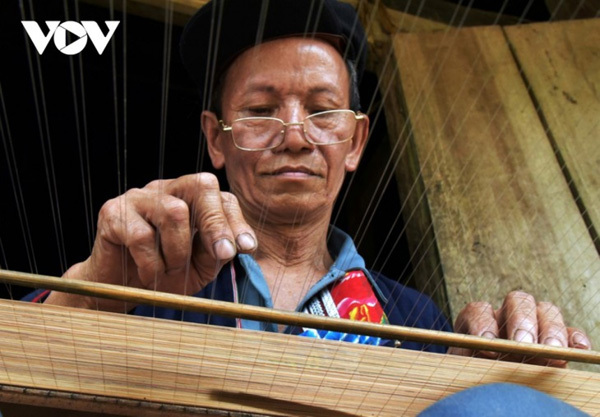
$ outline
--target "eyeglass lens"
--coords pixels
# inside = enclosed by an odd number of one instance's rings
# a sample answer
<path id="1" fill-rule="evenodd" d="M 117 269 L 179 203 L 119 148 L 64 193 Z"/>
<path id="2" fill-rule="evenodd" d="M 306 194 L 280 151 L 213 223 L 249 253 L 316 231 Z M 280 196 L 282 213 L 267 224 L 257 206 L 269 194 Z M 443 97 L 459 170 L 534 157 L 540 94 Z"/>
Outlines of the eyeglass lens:
<path id="1" fill-rule="evenodd" d="M 351 138 L 357 125 L 354 113 L 350 111 L 341 111 L 339 112 L 329 112 L 317 113 L 307 117 L 304 121 L 304 132 L 310 142 L 317 144 L 332 144 L 345 141 Z M 284 123 L 277 119 L 267 118 L 247 118 L 234 121 L 232 125 L 232 135 L 237 146 L 247 149 L 266 149 L 275 147 L 283 142 L 285 127 Z"/>

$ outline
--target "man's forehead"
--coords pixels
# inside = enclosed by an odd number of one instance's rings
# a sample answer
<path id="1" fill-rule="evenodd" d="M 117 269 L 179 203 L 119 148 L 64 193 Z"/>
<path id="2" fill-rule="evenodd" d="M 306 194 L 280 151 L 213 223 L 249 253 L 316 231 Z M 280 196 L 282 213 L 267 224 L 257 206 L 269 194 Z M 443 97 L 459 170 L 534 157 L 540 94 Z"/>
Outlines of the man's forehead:
<path id="1" fill-rule="evenodd" d="M 244 106 L 256 100 L 272 99 L 281 100 L 290 99 L 311 102 L 315 100 L 335 106 L 347 106 L 350 79 L 346 65 L 341 55 L 329 44 L 320 40 L 290 37 L 271 41 L 249 49 L 237 58 L 227 70 L 224 82 L 223 100 L 231 107 Z"/>

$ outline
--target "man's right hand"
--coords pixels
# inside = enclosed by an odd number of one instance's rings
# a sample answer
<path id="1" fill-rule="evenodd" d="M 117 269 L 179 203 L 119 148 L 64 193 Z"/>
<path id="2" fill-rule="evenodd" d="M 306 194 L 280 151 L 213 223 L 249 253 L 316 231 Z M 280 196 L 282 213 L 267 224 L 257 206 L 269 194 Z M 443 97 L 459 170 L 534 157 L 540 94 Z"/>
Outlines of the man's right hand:
<path id="1" fill-rule="evenodd" d="M 141 189 L 133 189 L 120 196 L 105 203 L 99 213 L 97 234 L 91 256 L 83 262 L 72 266 L 64 275 L 68 278 L 130 286 L 180 294 L 194 294 L 203 288 L 215 278 L 222 266 L 232 259 L 237 252 L 252 253 L 257 247 L 256 235 L 244 218 L 237 199 L 233 194 L 221 191 L 216 177 L 209 173 L 200 173 L 169 180 L 156 180 Z M 131 309 L 133 305 L 124 306 L 123 302 L 52 292 L 45 303 L 67 305 L 121 312 Z"/>

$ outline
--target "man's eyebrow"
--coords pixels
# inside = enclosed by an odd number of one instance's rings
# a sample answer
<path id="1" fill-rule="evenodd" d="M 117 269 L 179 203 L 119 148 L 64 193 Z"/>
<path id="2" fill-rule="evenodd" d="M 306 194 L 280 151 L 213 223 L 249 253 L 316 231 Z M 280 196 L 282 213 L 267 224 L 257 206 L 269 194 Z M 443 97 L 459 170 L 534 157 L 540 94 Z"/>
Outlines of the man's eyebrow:
<path id="1" fill-rule="evenodd" d="M 309 94 L 318 94 L 323 93 L 338 94 L 340 90 L 339 89 L 337 85 L 335 86 L 323 85 L 325 86 L 316 86 L 308 90 Z"/>
<path id="2" fill-rule="evenodd" d="M 245 90 L 246 93 L 260 92 L 272 93 L 276 92 L 276 88 L 273 85 L 261 83 L 256 83 L 252 84 L 252 82 Z"/>
<path id="3" fill-rule="evenodd" d="M 314 95 L 324 93 L 336 95 L 339 94 L 340 91 L 337 85 L 331 84 L 323 84 L 325 85 L 320 85 L 309 88 L 306 92 L 310 95 Z M 248 93 L 259 92 L 272 93 L 276 93 L 277 89 L 274 85 L 261 83 L 251 83 L 246 87 L 245 92 Z"/>

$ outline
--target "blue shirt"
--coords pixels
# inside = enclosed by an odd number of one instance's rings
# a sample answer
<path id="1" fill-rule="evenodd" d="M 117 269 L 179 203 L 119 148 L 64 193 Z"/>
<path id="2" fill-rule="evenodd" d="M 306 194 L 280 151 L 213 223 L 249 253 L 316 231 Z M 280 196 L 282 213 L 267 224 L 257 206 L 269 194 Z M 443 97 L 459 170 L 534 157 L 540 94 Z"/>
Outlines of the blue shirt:
<path id="1" fill-rule="evenodd" d="M 363 270 L 387 316 L 390 324 L 436 330 L 452 331 L 448 321 L 429 297 L 389 279 L 378 273 L 373 273 L 366 269 L 364 259 L 359 255 L 351 238 L 345 233 L 335 227 L 331 227 L 328 242 L 328 249 L 334 261 L 327 274 L 311 287 L 295 310 L 300 312 L 308 300 L 335 281 L 343 277 L 347 271 L 359 269 Z M 272 308 L 273 300 L 261 268 L 251 255 L 240 254 L 230 263 L 222 268 L 215 280 L 193 296 L 224 301 L 241 303 Z M 249 320 L 241 320 L 204 313 L 186 312 L 169 308 L 142 305 L 132 309 L 131 314 L 143 316 L 250 329 L 277 332 L 277 324 L 260 322 Z M 416 342 L 405 341 L 401 343 L 402 348 L 440 352 L 445 352 L 446 348 L 442 346 L 424 344 Z M 26 296 L 25 300 L 32 300 L 40 291 Z M 298 333 L 297 329 L 289 328 L 285 332 Z"/>
<path id="2" fill-rule="evenodd" d="M 350 236 L 335 227 L 331 227 L 328 242 L 328 249 L 334 261 L 327 274 L 311 287 L 295 310 L 300 312 L 308 300 L 335 281 L 343 277 L 348 270 L 363 269 L 391 324 L 437 330 L 452 331 L 448 321 L 429 297 L 389 279 L 378 273 L 372 273 L 366 269 L 364 260 L 358 253 Z M 233 262 L 222 269 L 216 279 L 194 296 L 272 308 L 273 300 L 261 268 L 251 255 L 239 254 Z M 139 306 L 133 310 L 132 314 L 163 318 L 267 331 L 278 332 L 277 324 L 235 319 L 200 313 L 176 311 L 172 309 L 148 306 Z M 401 344 L 403 348 L 441 352 L 446 352 L 446 347 L 406 341 Z M 289 328 L 285 332 L 298 333 L 297 329 Z"/>

